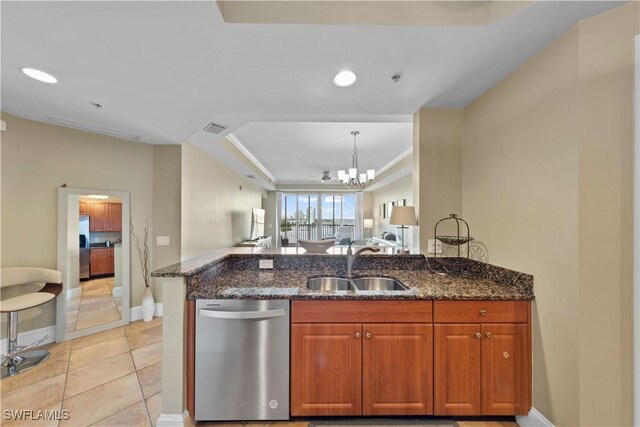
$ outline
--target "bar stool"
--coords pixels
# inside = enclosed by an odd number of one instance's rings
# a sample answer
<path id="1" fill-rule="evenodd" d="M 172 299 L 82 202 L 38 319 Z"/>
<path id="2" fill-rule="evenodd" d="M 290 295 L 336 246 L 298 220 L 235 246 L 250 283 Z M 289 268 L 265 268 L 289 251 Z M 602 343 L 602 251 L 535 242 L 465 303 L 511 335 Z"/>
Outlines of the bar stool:
<path id="1" fill-rule="evenodd" d="M 7 324 L 8 332 L 7 336 L 8 342 L 7 352 L 1 355 L 2 359 L 0 375 L 3 378 L 14 375 L 33 367 L 49 358 L 49 352 L 45 350 L 32 351 L 24 353 L 24 351 L 39 345 L 49 337 L 47 336 L 31 344 L 24 346 L 19 346 L 17 342 L 18 330 L 18 312 L 41 305 L 54 299 L 59 295 L 63 287 L 61 272 L 54 270 L 40 268 L 14 267 L 12 268 L 0 268 L 0 288 L 6 288 L 19 285 L 30 284 L 45 284 L 40 290 L 0 301 L 0 313 L 8 313 Z"/>

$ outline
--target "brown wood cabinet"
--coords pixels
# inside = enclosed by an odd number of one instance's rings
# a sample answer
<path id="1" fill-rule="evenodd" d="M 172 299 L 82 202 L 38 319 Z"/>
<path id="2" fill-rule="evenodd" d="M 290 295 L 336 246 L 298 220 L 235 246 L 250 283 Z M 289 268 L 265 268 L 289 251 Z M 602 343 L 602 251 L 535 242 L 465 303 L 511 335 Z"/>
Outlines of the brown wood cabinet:
<path id="1" fill-rule="evenodd" d="M 116 202 L 93 202 L 89 204 L 89 225 L 90 231 L 99 232 L 122 231 L 122 203 Z"/>
<path id="2" fill-rule="evenodd" d="M 431 324 L 363 324 L 363 415 L 420 415 L 433 413 L 433 383 L 432 379 L 433 365 L 432 351 L 433 347 L 433 328 Z"/>
<path id="3" fill-rule="evenodd" d="M 458 303 L 450 301 L 435 301 L 434 306 L 434 321 L 439 323 L 434 324 L 434 415 L 526 415 L 531 408 L 531 369 L 530 304 L 524 301 L 488 302 L 474 301 Z M 449 321 L 460 320 L 484 319 L 488 321 L 470 323 L 443 323 Z M 515 320 L 509 323 L 496 323 L 502 320 Z"/>
<path id="4" fill-rule="evenodd" d="M 87 215 L 89 214 L 88 203 L 89 202 L 83 201 L 79 201 L 79 215 Z"/>
<path id="5" fill-rule="evenodd" d="M 477 415 L 481 413 L 481 397 L 480 390 L 481 372 L 480 368 L 481 344 L 481 333 L 479 325 L 467 324 L 449 324 L 445 325 L 435 324 L 434 329 L 434 380 L 435 384 L 434 405 L 434 414 L 439 415 Z"/>
<path id="6" fill-rule="evenodd" d="M 107 213 L 108 203 L 99 203 L 93 202 L 89 204 L 89 228 L 91 232 L 104 232 L 109 231 L 108 224 L 108 215 Z"/>
<path id="7" fill-rule="evenodd" d="M 108 248 L 90 248 L 90 276 L 96 276 L 114 274 L 114 247 Z"/>
<path id="8" fill-rule="evenodd" d="M 482 324 L 481 362 L 482 390 L 482 415 L 510 415 L 517 414 L 526 415 L 530 409 L 529 398 L 529 365 L 530 355 L 527 324 Z"/>
<path id="9" fill-rule="evenodd" d="M 291 383 L 291 414 L 295 416 L 320 415 L 359 415 L 361 411 L 361 351 L 361 324 L 293 324 L 291 331 L 292 378 Z"/>
<path id="10" fill-rule="evenodd" d="M 291 362 L 291 414 L 295 416 L 358 415 L 432 415 L 433 395 L 433 332 L 431 323 L 432 301 L 294 301 L 292 305 Z M 394 323 L 386 323 L 390 316 L 389 311 L 393 313 Z"/>

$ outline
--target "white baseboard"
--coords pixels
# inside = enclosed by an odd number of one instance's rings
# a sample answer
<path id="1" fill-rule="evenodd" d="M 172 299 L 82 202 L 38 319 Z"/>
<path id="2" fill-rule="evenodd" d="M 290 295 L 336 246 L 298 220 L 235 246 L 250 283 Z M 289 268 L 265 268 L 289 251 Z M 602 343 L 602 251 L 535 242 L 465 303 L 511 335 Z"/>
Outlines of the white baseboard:
<path id="1" fill-rule="evenodd" d="M 72 299 L 80 297 L 82 293 L 82 287 L 80 286 L 77 287 L 72 289 L 68 289 L 66 295 L 67 295 L 67 299 Z"/>
<path id="2" fill-rule="evenodd" d="M 42 345 L 56 342 L 56 325 L 46 327 L 18 333 L 18 345 L 28 345 L 33 343 L 46 336 L 49 336 L 42 344 Z M 5 353 L 7 349 L 8 343 L 7 338 L 1 340 L 0 345 L 0 353 Z"/>
<path id="3" fill-rule="evenodd" d="M 194 420 L 190 417 L 189 412 L 185 410 L 182 414 L 169 414 L 161 413 L 156 423 L 156 427 L 190 427 L 195 425 Z"/>
<path id="4" fill-rule="evenodd" d="M 131 307 L 130 312 L 130 320 L 131 322 L 139 320 L 141 320 L 143 316 L 142 315 L 142 307 L 140 306 L 134 306 L 136 307 Z M 156 303 L 155 306 L 154 317 L 162 317 L 163 315 L 163 303 Z"/>
<path id="5" fill-rule="evenodd" d="M 516 421 L 520 427 L 555 427 L 552 422 L 547 419 L 544 415 L 535 408 L 532 408 L 527 416 L 516 416 Z"/>
<path id="6" fill-rule="evenodd" d="M 122 293 L 122 287 L 115 287 L 113 288 L 112 289 L 112 296 L 115 298 L 121 297 Z"/>

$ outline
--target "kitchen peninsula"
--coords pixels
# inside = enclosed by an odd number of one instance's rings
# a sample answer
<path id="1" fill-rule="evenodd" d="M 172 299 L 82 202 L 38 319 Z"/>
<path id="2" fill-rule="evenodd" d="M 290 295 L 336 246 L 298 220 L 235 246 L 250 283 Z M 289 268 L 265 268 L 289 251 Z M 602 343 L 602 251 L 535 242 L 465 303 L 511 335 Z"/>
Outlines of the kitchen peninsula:
<path id="1" fill-rule="evenodd" d="M 343 278 L 346 274 L 346 248 L 331 248 L 328 254 L 308 254 L 297 248 L 269 249 L 235 248 L 218 251 L 155 271 L 152 275 L 162 279 L 164 304 L 163 401 L 161 421 L 184 422 L 188 415 L 197 419 L 246 419 L 242 414 L 255 419 L 280 419 L 299 416 L 442 415 L 486 416 L 527 414 L 531 406 L 531 361 L 530 302 L 533 298 L 533 276 L 466 259 L 449 259 L 462 274 L 438 274 L 431 271 L 435 261 L 418 254 L 399 256 L 386 252 L 361 254 L 354 264 L 354 283 L 358 278 L 393 279 L 406 287 L 391 290 L 363 289 L 348 284 L 346 289 L 311 290 L 307 279 L 330 276 Z M 290 365 L 280 359 L 286 381 L 286 398 L 238 401 L 233 406 L 248 407 L 219 418 L 203 409 L 213 404 L 212 396 L 199 395 L 196 383 L 204 377 L 196 372 L 198 353 L 196 340 L 200 317 L 234 318 L 226 308 L 242 302 L 269 308 L 264 312 L 287 314 L 281 320 L 287 324 L 280 337 L 269 335 L 288 348 L 290 342 Z M 241 311 L 244 316 L 254 316 L 255 311 Z M 246 358 L 239 350 L 238 360 Z"/>

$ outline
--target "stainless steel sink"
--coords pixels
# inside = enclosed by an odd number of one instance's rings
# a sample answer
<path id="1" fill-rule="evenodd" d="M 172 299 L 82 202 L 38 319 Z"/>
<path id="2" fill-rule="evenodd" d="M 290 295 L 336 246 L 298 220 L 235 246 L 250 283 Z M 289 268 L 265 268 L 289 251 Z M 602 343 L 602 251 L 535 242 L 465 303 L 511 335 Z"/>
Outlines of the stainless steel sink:
<path id="1" fill-rule="evenodd" d="M 328 291 L 342 291 L 355 290 L 352 286 L 351 281 L 347 280 L 349 279 L 334 277 L 319 277 L 315 278 L 307 278 L 307 288 L 311 290 Z"/>
<path id="2" fill-rule="evenodd" d="M 366 291 L 406 291 L 410 289 L 407 286 L 400 282 L 396 280 L 391 278 L 379 277 L 364 277 L 358 278 L 352 280 L 357 290 Z"/>

